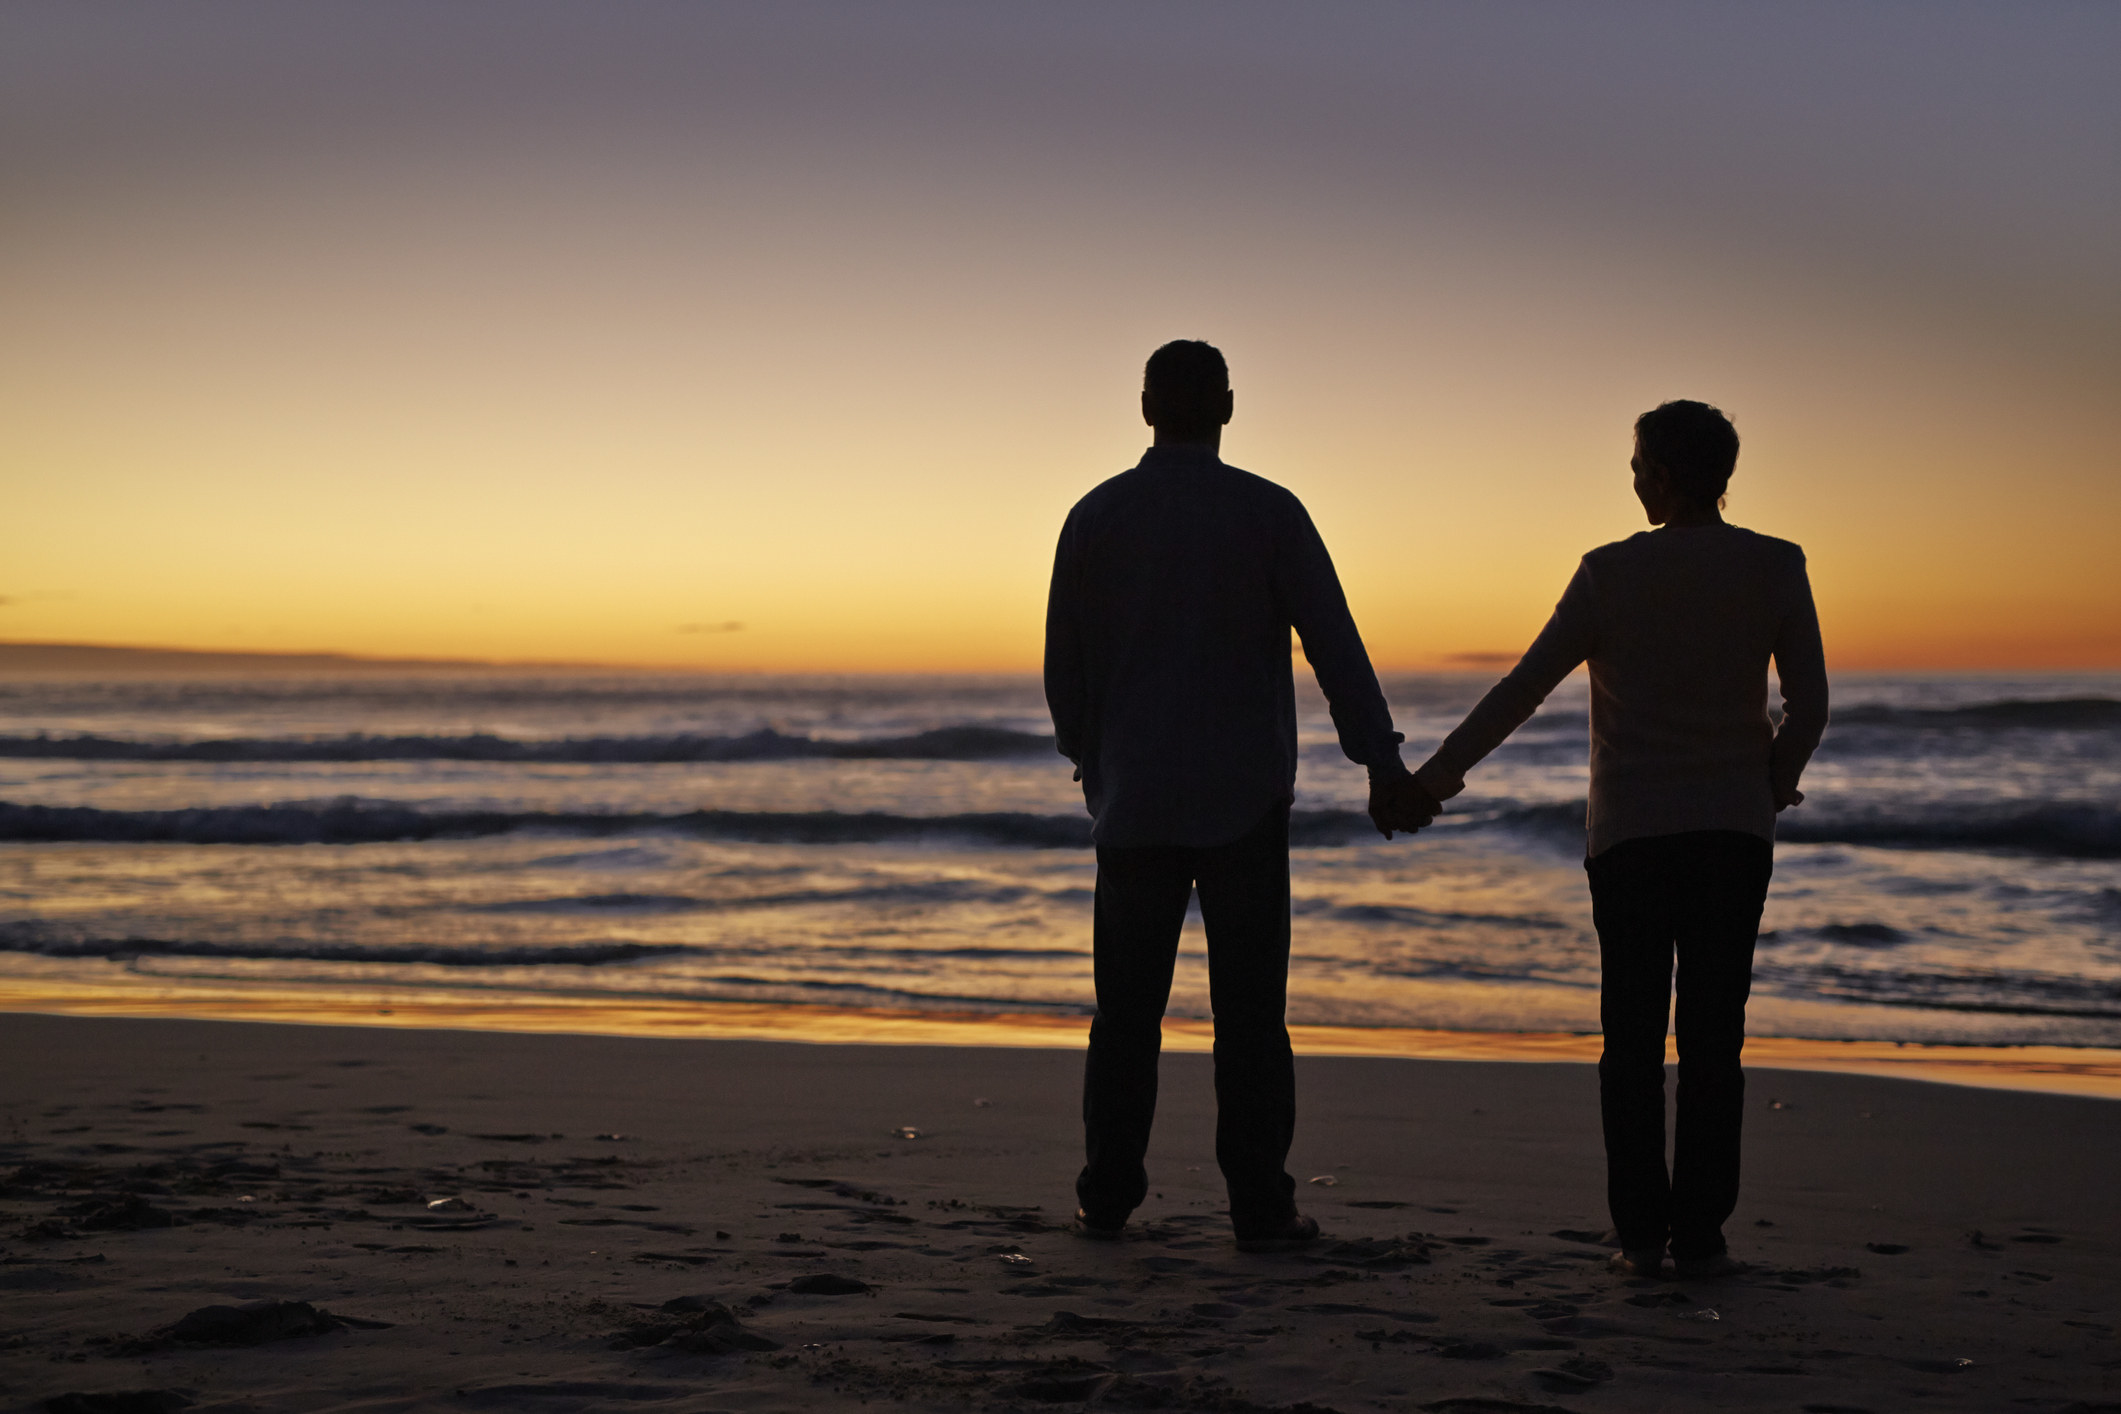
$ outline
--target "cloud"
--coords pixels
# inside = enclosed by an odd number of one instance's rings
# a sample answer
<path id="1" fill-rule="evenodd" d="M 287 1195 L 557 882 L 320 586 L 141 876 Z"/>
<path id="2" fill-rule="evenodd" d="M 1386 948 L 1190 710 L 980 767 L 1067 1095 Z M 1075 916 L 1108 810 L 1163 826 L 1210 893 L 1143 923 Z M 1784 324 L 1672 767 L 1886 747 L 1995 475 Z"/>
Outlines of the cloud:
<path id="1" fill-rule="evenodd" d="M 714 623 L 688 623 L 677 626 L 675 632 L 682 634 L 717 634 L 741 631 L 744 627 L 743 623 L 735 621 Z"/>

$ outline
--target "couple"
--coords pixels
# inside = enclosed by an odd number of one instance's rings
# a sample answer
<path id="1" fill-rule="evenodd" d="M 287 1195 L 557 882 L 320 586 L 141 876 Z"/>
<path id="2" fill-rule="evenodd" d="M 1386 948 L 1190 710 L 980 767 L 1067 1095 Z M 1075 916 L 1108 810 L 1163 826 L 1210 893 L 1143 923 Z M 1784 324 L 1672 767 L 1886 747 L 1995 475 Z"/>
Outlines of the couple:
<path id="1" fill-rule="evenodd" d="M 1797 546 L 1727 525 L 1718 514 L 1739 441 L 1723 414 L 1699 402 L 1669 402 L 1636 420 L 1633 488 L 1654 530 L 1589 552 L 1533 646 L 1416 772 L 1405 770 L 1387 706 L 1321 539 L 1294 495 L 1217 457 L 1233 404 L 1223 355 L 1206 343 L 1179 340 L 1155 351 L 1146 367 L 1141 409 L 1155 439 L 1138 466 L 1096 487 L 1073 508 L 1060 535 L 1049 600 L 1044 679 L 1059 750 L 1075 763 L 1095 825 L 1094 962 L 1096 1001 L 1083 1086 L 1087 1161 L 1077 1181 L 1081 1235 L 1117 1239 L 1148 1189 L 1144 1160 L 1154 1114 L 1161 1025 L 1185 911 L 1196 887 L 1208 941 L 1218 1117 L 1216 1147 L 1240 1249 L 1282 1251 L 1317 1239 L 1317 1222 L 1298 1213 L 1285 1163 L 1294 1133 L 1293 1063 L 1284 1017 L 1290 937 L 1288 822 L 1298 755 L 1289 634 L 1293 628 L 1325 694 L 1344 754 L 1369 769 L 1369 815 L 1384 836 L 1427 826 L 1465 779 L 1577 665 L 1589 662 L 1592 692 L 1587 867 L 1602 963 L 1600 1092 L 1617 1271 L 1659 1276 L 1667 1254 L 1689 1280 L 1735 1271 L 1721 1230 L 1737 1202 L 1743 1086 L 1740 1058 L 1755 936 L 1770 879 L 1775 813 L 1802 800 L 1797 781 L 1827 722 L 1827 683 L 1803 555 Z M 1677 954 L 1679 1094 L 1673 1166 L 1665 1161 L 1664 1043 Z M 1778 731 L 1767 714 L 1767 667 L 1773 657 L 1786 709 Z"/>

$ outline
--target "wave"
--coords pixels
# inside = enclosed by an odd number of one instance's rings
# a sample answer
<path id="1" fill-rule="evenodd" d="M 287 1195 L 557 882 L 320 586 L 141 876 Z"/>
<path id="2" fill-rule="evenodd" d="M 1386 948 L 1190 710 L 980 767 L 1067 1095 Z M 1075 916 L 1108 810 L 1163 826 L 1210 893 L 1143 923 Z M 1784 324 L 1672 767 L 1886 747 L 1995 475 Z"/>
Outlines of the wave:
<path id="1" fill-rule="evenodd" d="M 469 911 L 491 914 L 532 914 L 591 915 L 725 911 L 843 904 L 944 906 L 971 903 L 1014 905 L 1032 897 L 1063 898 L 1088 893 L 1081 890 L 1038 891 L 1014 885 L 995 885 L 960 879 L 931 879 L 833 889 L 806 889 L 715 898 L 687 895 L 623 893 L 560 896 L 473 906 Z"/>
<path id="2" fill-rule="evenodd" d="M 95 842 L 274 845 L 382 843 L 474 838 L 525 832 L 601 837 L 657 832 L 744 843 L 815 845 L 936 842 L 1007 849 L 1078 849 L 1090 847 L 1090 822 L 1085 816 L 1002 812 L 915 816 L 886 813 L 699 811 L 670 813 L 645 812 L 424 810 L 388 802 L 348 798 L 331 802 L 137 811 L 0 803 L 0 842 Z M 1790 814 L 1782 818 L 1779 835 L 1785 842 L 2018 852 L 2077 858 L 2121 858 L 2121 809 L 2086 803 L 2048 803 L 2009 813 L 1949 813 L 1911 818 Z M 1581 801 L 1476 810 L 1440 821 L 1440 831 L 1497 830 L 1563 843 L 1581 842 L 1584 807 Z M 1376 841 L 1366 815 L 1346 810 L 1293 811 L 1289 838 L 1296 847 L 1331 848 Z M 644 894 L 637 906 L 655 906 Z"/>
<path id="3" fill-rule="evenodd" d="M 1054 754 L 1054 737 L 980 725 L 959 725 L 907 735 L 847 740 L 788 735 L 769 729 L 738 736 L 695 735 L 577 737 L 555 740 L 519 740 L 486 734 L 386 736 L 363 735 L 311 738 L 237 738 L 185 741 L 145 740 L 87 734 L 0 737 L 0 758 L 232 763 L 259 762 L 337 763 L 399 761 L 460 761 L 490 763 L 636 764 L 821 759 L 991 760 Z"/>
<path id="4" fill-rule="evenodd" d="M 1946 811 L 1937 817 L 1909 818 L 1824 815 L 1807 819 L 1797 813 L 1783 815 L 1778 836 L 1788 842 L 1875 845 L 1892 847 L 2022 852 L 2072 858 L 2121 859 L 2121 809 L 2089 803 L 2051 802 L 2012 812 Z"/>
<path id="5" fill-rule="evenodd" d="M 50 936 L 35 928 L 0 928 L 0 950 L 63 959 L 99 958 L 117 960 L 145 957 L 181 957 L 228 960 L 329 962 L 381 964 L 425 964 L 461 968 L 537 967 L 555 965 L 596 966 L 628 963 L 692 951 L 685 946 L 611 942 L 557 946 L 456 946 L 238 942 L 130 937 L 120 938 Z"/>
<path id="6" fill-rule="evenodd" d="M 920 817 L 884 813 L 695 811 L 678 813 L 629 812 L 427 811 L 387 802 L 353 799 L 327 803 L 195 808 L 164 811 L 124 811 L 0 803 L 0 841 L 279 845 L 414 842 L 532 832 L 599 837 L 658 831 L 752 843 L 825 844 L 956 841 L 1012 848 L 1077 848 L 1089 845 L 1088 818 L 1001 812 Z"/>
<path id="7" fill-rule="evenodd" d="M 1768 961 L 1756 965 L 1756 978 L 1785 993 L 1888 1006 L 1974 1013 L 2107 1019 L 2121 1018 L 2121 980 L 2062 976 L 1997 970 L 1961 973 L 1875 971 L 1829 963 L 1791 966 Z"/>
<path id="8" fill-rule="evenodd" d="M 1914 935 L 1888 924 L 1868 921 L 1850 924 L 1831 923 L 1811 928 L 1785 930 L 1766 930 L 1757 936 L 1762 947 L 1811 940 L 1864 948 L 1885 948 L 1894 947 L 1914 940 Z"/>
<path id="9" fill-rule="evenodd" d="M 1950 708 L 1916 708 L 1879 705 L 1862 705 L 1835 709 L 1833 717 L 1835 727 L 1862 725 L 1938 729 L 1974 729 L 2095 730 L 2121 728 L 2121 701 L 2098 696 L 2047 700 L 2009 699 Z"/>
<path id="10" fill-rule="evenodd" d="M 391 965 L 431 965 L 462 969 L 481 969 L 574 966 L 597 967 L 685 957 L 741 962 L 758 957 L 786 960 L 785 948 L 618 942 L 555 945 L 475 944 L 359 944 L 281 940 L 229 941 L 170 938 L 96 936 L 36 923 L 0 925 L 0 951 L 60 959 L 130 959 L 164 957 L 267 962 L 313 962 Z M 1088 956 L 1081 948 L 1036 948 L 993 946 L 934 948 L 851 945 L 828 949 L 834 962 L 959 963 L 965 962 L 1082 961 Z M 713 979 L 778 986 L 808 985 L 801 979 L 734 977 Z"/>

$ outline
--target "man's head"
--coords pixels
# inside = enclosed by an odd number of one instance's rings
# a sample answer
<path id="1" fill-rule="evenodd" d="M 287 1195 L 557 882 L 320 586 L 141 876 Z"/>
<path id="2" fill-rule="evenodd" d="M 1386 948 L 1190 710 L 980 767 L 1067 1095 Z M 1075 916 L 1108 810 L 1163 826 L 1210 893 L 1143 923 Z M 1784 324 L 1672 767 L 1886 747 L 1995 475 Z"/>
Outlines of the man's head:
<path id="1" fill-rule="evenodd" d="M 1165 344 L 1151 355 L 1145 367 L 1141 409 L 1146 422 L 1157 430 L 1157 442 L 1218 442 L 1221 427 L 1231 419 L 1233 403 L 1225 360 L 1217 348 L 1201 341 L 1179 340 Z"/>
<path id="2" fill-rule="evenodd" d="M 1645 477 L 1658 477 L 1671 496 L 1684 506 L 1702 511 L 1717 507 L 1725 493 L 1739 452 L 1739 437 L 1729 419 L 1719 409 L 1695 400 L 1668 401 L 1639 417 L 1635 424 L 1635 469 L 1639 486 Z"/>

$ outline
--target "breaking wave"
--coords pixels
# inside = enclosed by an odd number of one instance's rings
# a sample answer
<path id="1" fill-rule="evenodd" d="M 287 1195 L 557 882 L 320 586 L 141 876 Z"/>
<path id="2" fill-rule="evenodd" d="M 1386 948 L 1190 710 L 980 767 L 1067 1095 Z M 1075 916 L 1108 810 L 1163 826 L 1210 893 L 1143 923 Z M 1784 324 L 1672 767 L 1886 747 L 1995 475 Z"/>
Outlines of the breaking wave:
<path id="1" fill-rule="evenodd" d="M 1834 710 L 1833 726 L 1888 726 L 1935 729 L 2038 730 L 2095 730 L 2121 728 L 2121 702 L 2100 696 L 2044 700 L 2009 699 L 1949 708 L 1918 708 L 1882 705 L 1864 705 Z"/>
<path id="2" fill-rule="evenodd" d="M 235 738 L 185 741 L 145 740 L 95 735 L 47 735 L 0 737 L 0 758 L 232 763 L 249 762 L 342 763 L 392 761 L 456 761 L 498 763 L 656 764 L 660 763 L 886 759 L 978 761 L 1053 754 L 1053 737 L 981 725 L 958 725 L 909 735 L 846 740 L 789 735 L 768 729 L 736 736 L 686 734 L 521 740 L 487 734 L 386 736 L 363 735 L 311 738 Z"/>
<path id="3" fill-rule="evenodd" d="M 461 968 L 538 967 L 556 965 L 597 966 L 628 963 L 693 951 L 685 946 L 616 942 L 558 946 L 366 945 L 300 942 L 272 943 L 126 937 L 122 938 L 53 936 L 35 927 L 0 928 L 0 950 L 56 958 L 98 958 L 120 960 L 143 957 L 184 957 L 204 959 L 434 965 Z"/>
<path id="4" fill-rule="evenodd" d="M 424 810 L 389 802 L 351 798 L 328 802 L 135 811 L 0 803 L 0 841 L 280 845 L 409 842 L 530 832 L 595 837 L 661 832 L 747 843 L 810 845 L 943 842 L 994 848 L 1078 849 L 1090 846 L 1090 822 L 1085 816 L 998 812 L 921 816 L 887 813 L 723 811 L 645 812 Z M 1785 815 L 1779 837 L 1788 842 L 2021 852 L 2073 858 L 2121 858 L 2121 808 L 2057 801 L 2003 814 L 1942 813 L 1933 817 Z M 1585 806 L 1581 801 L 1473 810 L 1443 818 L 1441 830 L 1501 830 L 1563 842 L 1580 840 Z M 1297 847 L 1339 847 L 1377 839 L 1365 814 L 1351 810 L 1298 810 L 1290 818 L 1290 842 Z"/>

